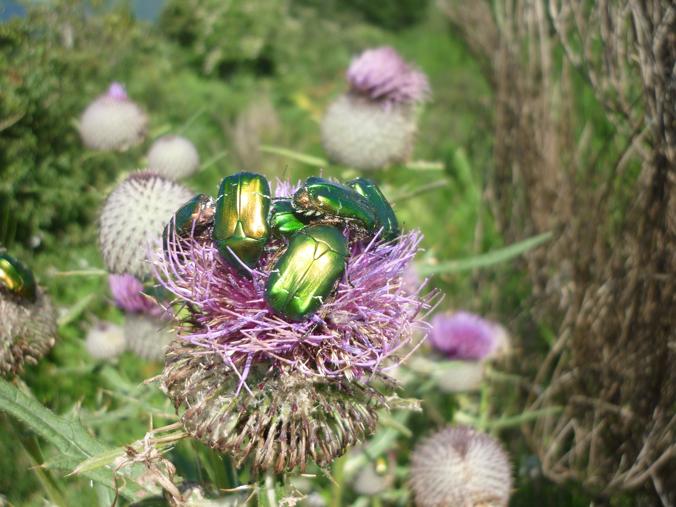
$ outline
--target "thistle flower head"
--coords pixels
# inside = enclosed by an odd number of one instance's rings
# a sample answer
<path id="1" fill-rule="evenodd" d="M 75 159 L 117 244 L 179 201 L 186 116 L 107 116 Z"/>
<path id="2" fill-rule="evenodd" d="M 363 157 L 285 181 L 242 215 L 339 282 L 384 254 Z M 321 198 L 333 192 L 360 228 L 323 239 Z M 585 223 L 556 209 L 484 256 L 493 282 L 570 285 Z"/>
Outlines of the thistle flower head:
<path id="1" fill-rule="evenodd" d="M 462 311 L 450 315 L 444 314 L 436 315 L 432 321 L 432 330 L 429 336 L 429 340 L 434 349 L 449 359 L 482 360 L 493 358 L 506 345 L 506 334 L 503 328 L 497 324 L 484 319 L 476 315 Z"/>
<path id="2" fill-rule="evenodd" d="M 330 297 L 325 300 L 317 313 L 302 321 L 288 320 L 273 312 L 265 301 L 265 285 L 275 261 L 286 246 L 286 239 L 272 238 L 259 262 L 247 276 L 222 260 L 209 234 L 182 238 L 175 236 L 169 241 L 167 254 L 159 253 L 155 259 L 155 274 L 161 284 L 181 302 L 190 303 L 190 313 L 180 325 L 179 333 L 185 341 L 208 349 L 218 354 L 245 377 L 252 360 L 276 361 L 296 369 L 305 375 L 328 378 L 363 379 L 382 372 L 399 361 L 397 353 L 412 340 L 415 330 L 427 328 L 421 315 L 430 307 L 430 297 L 420 298 L 421 287 L 413 290 L 402 282 L 405 271 L 416 253 L 421 239 L 419 231 L 405 232 L 396 241 L 386 242 L 376 237 L 369 241 L 349 240 L 349 254 L 344 275 Z M 290 186 L 280 185 L 278 191 L 283 191 Z M 344 234 L 351 236 L 346 227 Z"/>
<path id="3" fill-rule="evenodd" d="M 52 348 L 55 343 L 57 334 L 56 313 L 51 300 L 39 286 L 36 292 L 36 300 L 32 302 L 18 297 L 13 294 L 0 290 L 0 376 L 14 375 L 20 373 L 23 369 L 24 364 L 34 364 Z"/>
<path id="4" fill-rule="evenodd" d="M 140 143 L 144 138 L 146 134 L 148 119 L 146 115 L 138 105 L 129 99 L 123 86 L 118 83 L 112 83 L 107 92 L 96 99 L 86 108 L 79 120 L 79 131 L 84 145 L 89 149 L 108 151 L 123 151 Z"/>
<path id="5" fill-rule="evenodd" d="M 109 285 L 115 304 L 122 310 L 127 313 L 141 313 L 159 317 L 165 313 L 159 304 L 152 298 L 144 293 L 144 286 L 142 282 L 135 277 L 129 274 L 113 275 L 108 276 Z"/>
<path id="6" fill-rule="evenodd" d="M 334 381 L 321 377 L 307 377 L 295 369 L 266 362 L 258 363 L 249 371 L 249 380 L 252 390 L 238 394 L 240 374 L 224 360 L 222 354 L 205 347 L 176 339 L 169 347 L 162 377 L 163 387 L 178 409 L 182 409 L 181 419 L 187 432 L 215 449 L 232 455 L 238 468 L 248 458 L 253 470 L 273 470 L 280 472 L 299 467 L 302 471 L 309 460 L 326 467 L 349 446 L 361 440 L 374 430 L 377 420 L 376 409 L 386 405 L 384 397 L 365 384 L 343 380 Z"/>
<path id="7" fill-rule="evenodd" d="M 97 322 L 88 331 L 85 341 L 85 347 L 87 351 L 94 359 L 101 360 L 110 360 L 115 358 L 125 351 L 126 343 L 124 335 L 121 327 L 109 322 Z"/>
<path id="8" fill-rule="evenodd" d="M 107 198 L 102 209 L 99 222 L 99 245 L 108 271 L 115 273 L 128 273 L 143 279 L 150 272 L 150 268 L 146 261 L 147 248 L 161 237 L 164 227 L 178 207 L 190 198 L 192 194 L 188 189 L 179 184 L 150 171 L 138 171 L 131 174 L 116 187 Z"/>
<path id="9" fill-rule="evenodd" d="M 415 103 L 423 101 L 429 94 L 429 85 L 426 75 L 408 64 L 392 47 L 381 47 L 365 51 L 353 60 L 347 72 L 347 79 L 353 92 L 364 96 L 373 101 L 384 102 L 390 104 Z"/>
<path id="10" fill-rule="evenodd" d="M 199 169 L 199 155 L 193 143 L 184 137 L 173 135 L 167 135 L 156 140 L 151 147 L 148 153 L 148 164 L 149 168 L 161 175 L 174 180 L 178 180 L 192 175 Z"/>
<path id="11" fill-rule="evenodd" d="M 347 94 L 339 97 L 330 105 L 322 120 L 321 127 L 322 144 L 330 159 L 341 164 L 363 170 L 370 170 L 383 168 L 407 159 L 412 151 L 415 134 L 417 130 L 417 117 L 413 108 L 406 104 L 395 104 L 385 109 L 378 103 L 354 94 Z"/>
<path id="12" fill-rule="evenodd" d="M 460 426 L 444 429 L 418 444 L 412 454 L 411 467 L 411 483 L 417 505 L 424 507 L 452 506 L 465 507 L 506 507 L 508 503 L 512 484 L 511 466 L 507 455 L 499 443 L 493 437 L 476 431 L 468 427 Z"/>

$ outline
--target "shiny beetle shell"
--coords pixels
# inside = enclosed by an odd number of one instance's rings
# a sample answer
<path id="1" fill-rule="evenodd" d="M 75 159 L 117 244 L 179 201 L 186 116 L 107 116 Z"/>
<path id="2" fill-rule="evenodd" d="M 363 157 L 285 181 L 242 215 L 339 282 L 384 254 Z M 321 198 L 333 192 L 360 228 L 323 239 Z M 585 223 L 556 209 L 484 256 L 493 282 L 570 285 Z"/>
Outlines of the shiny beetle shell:
<path id="1" fill-rule="evenodd" d="M 269 228 L 267 220 L 270 206 L 270 188 L 267 179 L 262 175 L 246 172 L 242 172 L 222 179 L 217 200 L 213 231 L 213 240 L 222 258 L 241 271 L 243 262 L 248 268 L 253 268 L 259 259 L 269 238 Z M 232 256 L 230 249 L 234 253 L 237 259 Z"/>
<path id="2" fill-rule="evenodd" d="M 333 227 L 324 225 L 315 225 L 306 227 L 292 236 L 287 249 L 277 262 L 267 281 L 265 297 L 268 304 L 276 313 L 290 320 L 298 321 L 303 320 L 318 310 L 325 300 L 332 292 L 343 274 L 348 253 L 347 241 L 339 230 Z"/>
<path id="3" fill-rule="evenodd" d="M 396 214 L 378 186 L 370 180 L 363 178 L 357 178 L 348 182 L 347 185 L 352 188 L 363 197 L 367 199 L 376 213 L 380 226 L 383 230 L 382 235 L 383 239 L 388 240 L 396 238 L 399 234 L 399 226 Z"/>
<path id="4" fill-rule="evenodd" d="M 290 235 L 300 230 L 307 225 L 308 220 L 296 213 L 291 201 L 291 199 L 279 199 L 273 201 L 271 205 L 269 219 L 269 224 L 273 232 L 284 235 Z"/>
<path id="5" fill-rule="evenodd" d="M 197 194 L 180 207 L 172 217 L 163 232 L 163 244 L 166 252 L 167 248 L 167 241 L 171 233 L 175 233 L 182 237 L 187 237 L 192 231 L 196 234 L 202 231 L 212 223 L 214 214 L 213 201 L 210 197 L 205 194 Z"/>
<path id="6" fill-rule="evenodd" d="M 314 216 L 331 221 L 344 221 L 358 226 L 369 232 L 375 231 L 379 225 L 376 213 L 367 200 L 351 188 L 320 177 L 310 177 L 300 189 L 293 195 L 293 205 L 296 211 L 310 218 Z"/>
<path id="7" fill-rule="evenodd" d="M 33 274 L 23 263 L 4 252 L 0 252 L 0 288 L 18 296 L 32 303 L 36 302 L 37 294 L 37 286 Z"/>

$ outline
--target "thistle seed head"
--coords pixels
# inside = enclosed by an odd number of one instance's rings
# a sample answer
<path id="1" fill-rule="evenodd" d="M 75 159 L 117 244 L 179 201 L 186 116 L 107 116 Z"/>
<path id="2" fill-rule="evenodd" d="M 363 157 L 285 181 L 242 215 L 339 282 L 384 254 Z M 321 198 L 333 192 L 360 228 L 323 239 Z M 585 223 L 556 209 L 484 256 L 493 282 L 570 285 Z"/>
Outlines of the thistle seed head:
<path id="1" fill-rule="evenodd" d="M 145 314 L 127 314 L 125 317 L 124 330 L 124 336 L 128 349 L 141 358 L 150 361 L 161 361 L 164 359 L 167 346 L 176 336 L 175 332 L 171 329 L 168 319 Z"/>

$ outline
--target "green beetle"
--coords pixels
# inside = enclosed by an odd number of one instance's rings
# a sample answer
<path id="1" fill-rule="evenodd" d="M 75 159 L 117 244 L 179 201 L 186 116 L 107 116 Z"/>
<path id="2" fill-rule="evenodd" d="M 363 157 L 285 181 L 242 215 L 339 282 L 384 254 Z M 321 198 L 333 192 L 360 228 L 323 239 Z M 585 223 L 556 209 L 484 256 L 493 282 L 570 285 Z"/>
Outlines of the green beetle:
<path id="1" fill-rule="evenodd" d="M 291 199 L 284 198 L 275 200 L 271 203 L 269 222 L 272 231 L 284 235 L 290 235 L 300 230 L 307 225 L 308 220 L 296 213 L 294 208 Z"/>
<path id="2" fill-rule="evenodd" d="M 275 312 L 290 320 L 301 321 L 317 311 L 324 301 L 332 292 L 343 274 L 348 253 L 347 241 L 341 232 L 334 227 L 323 225 L 312 225 L 306 227 L 292 236 L 287 249 L 279 259 L 271 272 L 266 285 L 265 297 L 268 304 Z"/>
<path id="3" fill-rule="evenodd" d="M 394 211 L 378 186 L 370 180 L 363 178 L 357 178 L 348 182 L 347 185 L 352 188 L 363 197 L 367 199 L 376 213 L 380 225 L 383 229 L 382 237 L 386 240 L 390 240 L 396 238 L 400 232 L 397 218 Z"/>
<path id="4" fill-rule="evenodd" d="M 193 230 L 193 222 L 194 224 L 194 233 L 197 234 L 203 230 L 213 222 L 214 210 L 213 199 L 205 194 L 197 194 L 180 207 L 172 217 L 163 232 L 163 245 L 166 252 L 168 245 L 168 239 L 173 232 L 183 237 L 189 235 Z"/>
<path id="5" fill-rule="evenodd" d="M 31 302 L 35 302 L 37 298 L 37 286 L 32 272 L 22 263 L 5 252 L 0 252 L 0 288 L 5 290 Z"/>
<path id="6" fill-rule="evenodd" d="M 242 172 L 222 179 L 217 200 L 212 238 L 223 259 L 242 271 L 241 262 L 252 269 L 259 259 L 269 238 L 269 226 L 267 221 L 270 205 L 270 188 L 267 179 L 262 175 L 246 172 Z M 233 258 L 230 249 L 236 255 L 238 259 Z"/>
<path id="7" fill-rule="evenodd" d="M 351 188 L 320 177 L 310 177 L 300 189 L 293 195 L 293 206 L 297 212 L 309 218 L 316 217 L 324 222 L 333 223 L 346 222 L 372 233 L 379 228 L 379 222 L 375 211 L 367 200 Z"/>

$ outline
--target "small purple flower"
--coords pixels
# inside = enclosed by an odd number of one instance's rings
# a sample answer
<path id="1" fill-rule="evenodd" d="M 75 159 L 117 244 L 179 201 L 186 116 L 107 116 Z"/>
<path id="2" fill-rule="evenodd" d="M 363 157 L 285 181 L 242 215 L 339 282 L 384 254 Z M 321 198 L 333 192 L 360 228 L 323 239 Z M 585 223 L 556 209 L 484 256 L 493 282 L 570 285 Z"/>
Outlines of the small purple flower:
<path id="1" fill-rule="evenodd" d="M 126 92 L 125 88 L 121 83 L 117 82 L 112 82 L 108 90 L 106 95 L 111 98 L 117 100 L 123 101 L 124 100 L 128 100 L 128 96 Z"/>
<path id="2" fill-rule="evenodd" d="M 140 313 L 152 316 L 159 317 L 166 313 L 154 299 L 143 292 L 144 288 L 143 283 L 133 276 L 129 274 L 116 275 L 112 273 L 109 277 L 109 286 L 115 303 L 119 308 L 128 313 Z"/>
<path id="3" fill-rule="evenodd" d="M 400 55 L 391 47 L 381 47 L 374 49 L 367 50 L 353 60 L 347 72 L 347 79 L 353 92 L 366 96 L 374 101 L 379 101 L 391 104 L 416 103 L 423 101 L 429 94 L 430 90 L 427 78 L 425 74 L 406 63 Z"/>
<path id="4" fill-rule="evenodd" d="M 434 349 L 449 359 L 474 360 L 483 360 L 494 356 L 505 342 L 505 333 L 503 327 L 468 312 L 460 311 L 451 315 L 445 314 L 436 315 L 432 321 L 432 330 L 429 336 L 429 340 Z"/>

